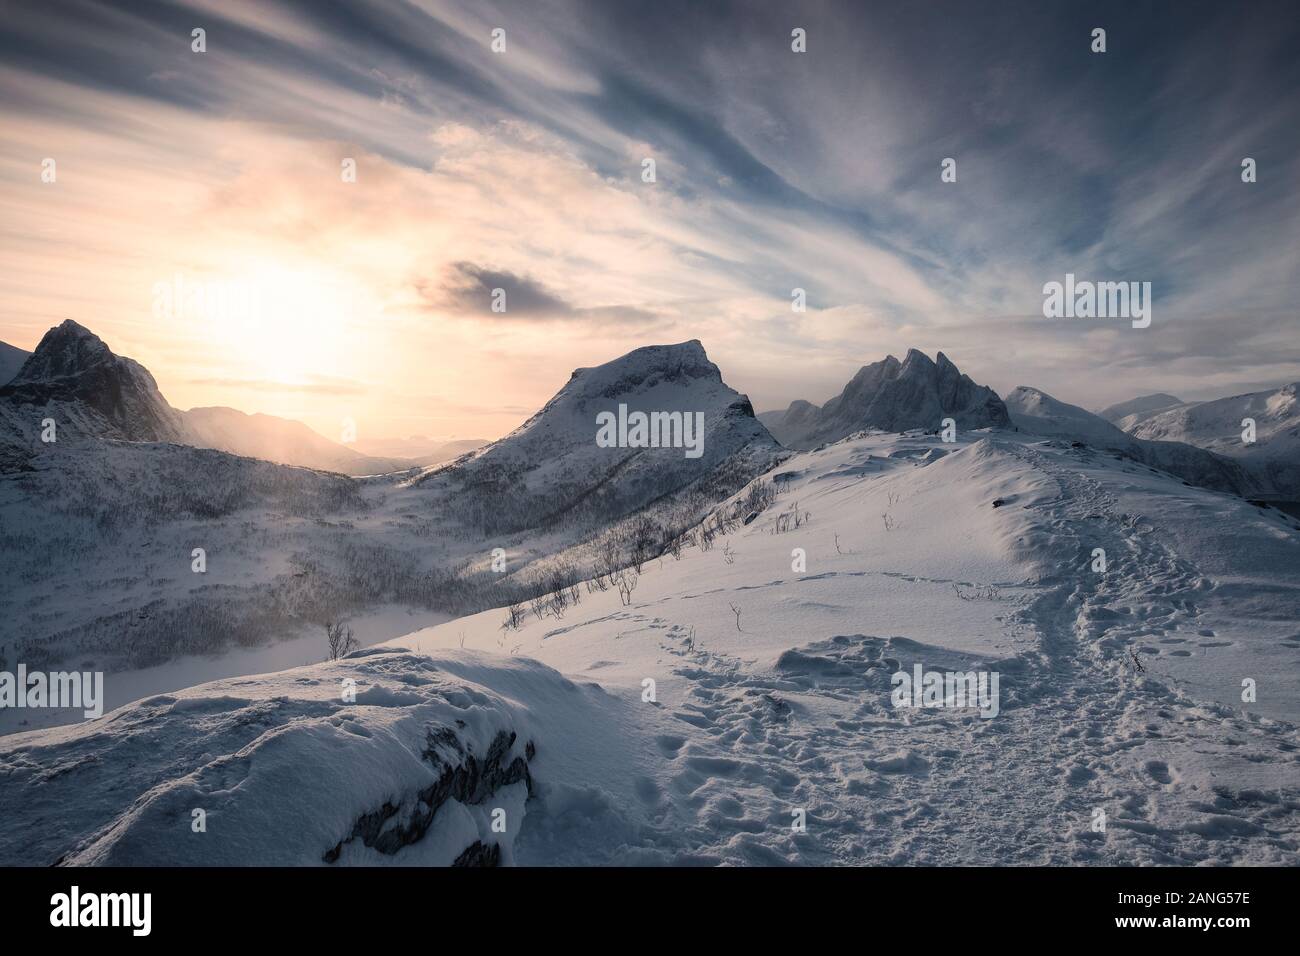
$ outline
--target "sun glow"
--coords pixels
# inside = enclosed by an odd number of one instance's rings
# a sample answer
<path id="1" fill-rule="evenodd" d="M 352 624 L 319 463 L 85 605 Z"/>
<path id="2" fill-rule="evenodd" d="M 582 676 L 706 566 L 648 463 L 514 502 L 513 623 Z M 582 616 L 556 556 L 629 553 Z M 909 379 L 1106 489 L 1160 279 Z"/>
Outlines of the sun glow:
<path id="1" fill-rule="evenodd" d="M 244 269 L 191 281 L 178 274 L 165 291 L 155 288 L 155 311 L 161 299 L 173 319 L 189 324 L 239 378 L 253 379 L 292 388 L 308 386 L 323 379 L 349 377 L 357 371 L 359 336 L 355 333 L 357 317 L 368 313 L 362 288 L 352 277 L 311 265 L 290 265 L 272 261 L 263 261 Z"/>

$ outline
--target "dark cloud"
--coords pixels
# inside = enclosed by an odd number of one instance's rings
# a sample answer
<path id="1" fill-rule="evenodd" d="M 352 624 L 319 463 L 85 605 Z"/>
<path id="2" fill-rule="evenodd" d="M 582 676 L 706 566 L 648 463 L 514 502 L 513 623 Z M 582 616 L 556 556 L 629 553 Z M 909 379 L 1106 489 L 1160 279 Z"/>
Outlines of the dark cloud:
<path id="1" fill-rule="evenodd" d="M 504 270 L 485 268 L 469 262 L 452 263 L 441 283 L 435 285 L 417 284 L 418 291 L 431 308 L 446 310 L 456 314 L 500 320 L 565 320 L 602 323 L 651 322 L 659 318 L 655 313 L 629 306 L 577 307 L 554 293 L 536 280 Z M 499 289 L 505 311 L 492 310 Z"/>

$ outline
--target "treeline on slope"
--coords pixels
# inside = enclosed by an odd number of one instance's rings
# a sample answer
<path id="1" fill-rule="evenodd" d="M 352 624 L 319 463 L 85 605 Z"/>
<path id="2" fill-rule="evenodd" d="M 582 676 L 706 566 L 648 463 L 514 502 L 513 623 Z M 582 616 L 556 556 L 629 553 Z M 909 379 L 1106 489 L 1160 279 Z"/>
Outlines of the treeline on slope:
<path id="1" fill-rule="evenodd" d="M 729 461 L 687 486 L 611 523 L 599 523 L 593 511 L 577 510 L 593 529 L 558 554 L 531 561 L 503 575 L 486 568 L 481 560 L 443 558 L 397 537 L 393 542 L 362 536 L 346 517 L 366 506 L 349 479 L 249 461 L 230 469 L 231 457 L 212 452 L 214 467 L 196 472 L 179 460 L 206 452 L 172 448 L 156 456 L 161 469 L 146 482 L 118 482 L 95 494 L 95 474 L 77 469 L 24 476 L 54 509 L 71 520 L 60 535 L 50 528 L 0 533 L 0 553 L 22 582 L 55 572 L 69 560 L 96 561 L 102 545 L 130 540 L 131 529 L 179 517 L 226 522 L 232 514 L 237 525 L 194 534 L 194 541 L 237 539 L 252 550 L 239 561 L 290 546 L 289 572 L 252 585 L 212 584 L 43 634 L 4 627 L 0 650 L 35 667 L 49 667 L 75 656 L 78 662 L 146 668 L 180 655 L 211 654 L 232 647 L 258 647 L 389 602 L 459 616 L 501 606 L 514 606 L 546 597 L 553 614 L 576 602 L 572 591 L 587 580 L 589 590 L 623 589 L 627 603 L 644 562 L 691 546 L 709 550 L 717 536 L 728 534 L 747 513 L 765 508 L 775 493 L 771 481 L 755 481 L 737 503 L 721 509 L 716 506 L 752 478 L 745 462 Z M 254 480 L 253 501 L 263 506 L 279 504 L 286 514 L 314 519 L 306 529 L 272 529 L 238 517 L 239 482 Z M 415 524 L 420 539 L 479 539 L 474 530 L 453 519 L 459 504 L 445 500 Z M 120 590 L 164 572 L 150 564 L 124 567 Z M 17 609 L 9 598 L 5 615 Z M 572 508 L 563 526 L 575 519 Z"/>

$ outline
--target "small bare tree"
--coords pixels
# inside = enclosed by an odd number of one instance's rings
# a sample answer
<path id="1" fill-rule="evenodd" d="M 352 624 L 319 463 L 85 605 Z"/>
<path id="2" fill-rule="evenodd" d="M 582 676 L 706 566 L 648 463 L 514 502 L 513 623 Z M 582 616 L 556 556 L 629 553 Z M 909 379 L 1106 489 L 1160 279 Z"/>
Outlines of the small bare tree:
<path id="1" fill-rule="evenodd" d="M 638 575 L 635 570 L 628 568 L 620 571 L 616 576 L 615 580 L 623 606 L 630 606 L 632 593 L 637 585 Z"/>
<path id="2" fill-rule="evenodd" d="M 505 630 L 518 630 L 522 624 L 525 616 L 525 611 L 522 602 L 517 602 L 510 604 L 507 608 L 507 617 L 501 627 Z"/>
<path id="3" fill-rule="evenodd" d="M 730 610 L 734 613 L 736 626 L 738 631 L 742 631 L 740 623 L 741 609 L 737 607 L 734 603 L 730 603 Z"/>
<path id="4" fill-rule="evenodd" d="M 328 622 L 325 625 L 327 635 L 328 659 L 332 661 L 345 656 L 354 650 L 359 646 L 353 634 L 352 629 L 341 622 L 336 623 Z"/>

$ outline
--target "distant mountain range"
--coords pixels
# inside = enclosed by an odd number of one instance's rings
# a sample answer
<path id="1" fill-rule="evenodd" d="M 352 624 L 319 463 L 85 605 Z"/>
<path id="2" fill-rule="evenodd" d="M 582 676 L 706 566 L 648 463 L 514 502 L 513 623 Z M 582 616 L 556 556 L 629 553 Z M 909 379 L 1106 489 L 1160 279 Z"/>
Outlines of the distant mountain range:
<path id="1" fill-rule="evenodd" d="M 1181 402 L 1168 395 L 1148 396 L 1105 410 L 1110 413 L 1124 412 L 1114 423 L 1136 439 L 1166 443 L 1186 443 L 1234 459 L 1250 472 L 1266 494 L 1283 496 L 1295 501 L 1300 495 L 1300 381 L 1273 389 L 1200 402 Z M 1254 420 L 1254 442 L 1243 440 L 1246 419 Z"/>
<path id="2" fill-rule="evenodd" d="M 483 443 L 455 442 L 424 449 L 424 453 L 407 458 L 368 455 L 323 437 L 300 422 L 264 414 L 247 414 L 225 406 L 177 410 L 166 401 L 149 371 L 134 360 L 116 355 L 94 333 L 70 319 L 47 332 L 32 354 L 0 343 L 0 380 L 0 415 L 19 444 L 30 448 L 39 437 L 41 419 L 54 418 L 60 440 L 86 438 L 175 443 L 224 451 L 230 454 L 351 475 L 386 474 L 445 462 Z M 40 416 L 18 409 L 42 408 Z M 11 376 L 5 370 L 18 363 Z"/>
<path id="3" fill-rule="evenodd" d="M 960 430 L 1014 428 L 1109 449 L 1202 486 L 1249 496 L 1300 498 L 1300 384 L 1205 402 L 1185 402 L 1165 393 L 1142 396 L 1093 413 L 1023 385 L 1004 399 L 964 374 L 940 351 L 934 361 L 916 349 L 862 367 L 825 406 L 797 400 L 786 409 L 755 415 L 746 397 L 727 387 L 699 341 L 641 348 L 596 368 L 582 369 L 534 416 L 499 442 L 398 440 L 367 447 L 413 454 L 370 454 L 325 438 L 298 421 L 221 407 L 178 410 L 167 402 L 147 368 L 115 353 L 91 331 L 69 319 L 46 333 L 32 354 L 0 343 L 0 467 L 18 467 L 40 448 L 41 422 L 53 417 L 61 442 L 86 438 L 183 444 L 273 462 L 357 476 L 413 472 L 416 485 L 436 480 L 460 491 L 471 489 L 475 509 L 489 525 L 517 529 L 581 510 L 606 517 L 630 512 L 648 501 L 731 471 L 749 473 L 787 448 L 808 449 L 863 431 L 938 431 L 949 417 Z M 689 459 L 678 449 L 598 446 L 594 439 L 596 414 L 622 405 L 628 411 L 703 412 L 706 422 L 703 458 Z M 1242 419 L 1256 421 L 1256 442 L 1242 442 Z"/>
<path id="4" fill-rule="evenodd" d="M 1118 426 L 1138 438 L 1187 442 L 1228 456 L 1252 458 L 1295 457 L 1300 451 L 1300 381 L 1276 389 L 1238 395 L 1204 402 L 1176 402 L 1160 407 L 1151 406 L 1129 413 L 1116 422 Z M 1255 442 L 1242 441 L 1243 420 L 1250 418 L 1255 422 Z"/>
<path id="5" fill-rule="evenodd" d="M 1010 428 L 1108 450 L 1174 475 L 1194 485 L 1247 497 L 1300 498 L 1300 410 L 1296 402 L 1297 385 L 1210 402 L 1186 403 L 1166 393 L 1144 396 L 1110 407 L 1097 414 L 1056 399 L 1040 389 L 1021 386 L 1002 399 L 961 372 L 941 351 L 934 361 L 913 348 L 901 363 L 893 356 L 862 368 L 835 398 L 820 407 L 808 401 L 795 400 L 785 410 L 760 413 L 759 420 L 787 447 L 804 450 L 837 441 L 861 431 L 938 431 L 944 418 L 952 418 L 960 430 Z M 1257 443 L 1245 444 L 1241 439 L 1241 419 L 1254 416 L 1257 423 Z"/>

